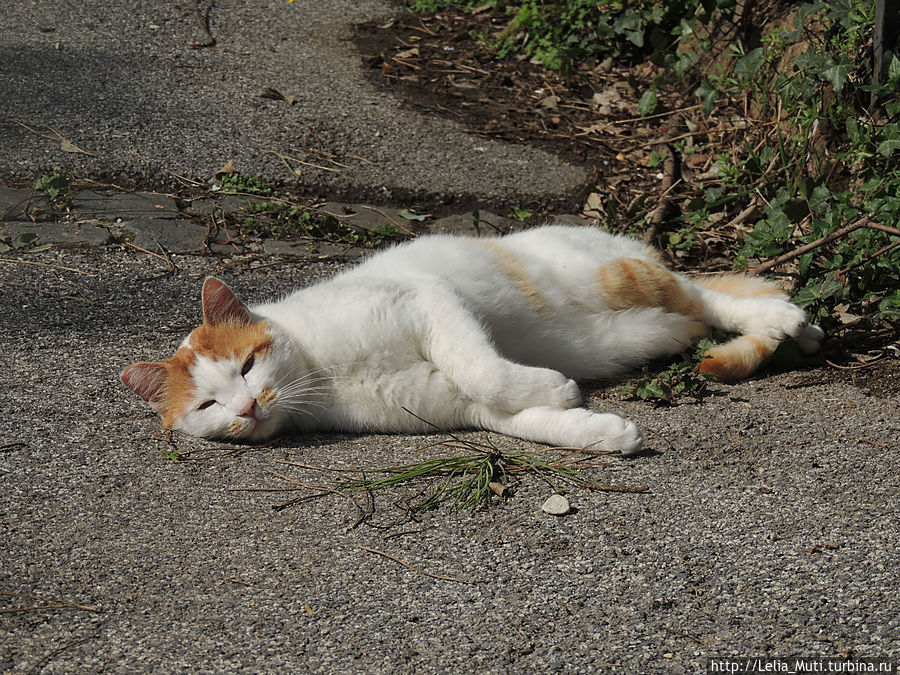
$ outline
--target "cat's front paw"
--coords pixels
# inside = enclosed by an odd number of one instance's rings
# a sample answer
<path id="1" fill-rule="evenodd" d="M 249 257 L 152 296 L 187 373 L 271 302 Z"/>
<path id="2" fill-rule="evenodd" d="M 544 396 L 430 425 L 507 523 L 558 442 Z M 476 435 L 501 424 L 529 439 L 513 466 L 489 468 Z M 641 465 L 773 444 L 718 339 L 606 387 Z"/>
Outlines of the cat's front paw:
<path id="1" fill-rule="evenodd" d="M 558 372 L 550 369 L 528 368 L 528 372 L 518 379 L 511 390 L 507 392 L 506 399 L 500 404 L 509 412 L 517 412 L 528 408 L 546 406 L 558 409 L 565 410 L 577 407 L 581 404 L 583 398 L 577 383 Z"/>
<path id="2" fill-rule="evenodd" d="M 556 400 L 554 407 L 565 409 L 575 408 L 581 405 L 583 397 L 579 387 L 574 380 L 569 379 L 565 384 L 555 389 L 552 393 L 552 398 Z"/>
<path id="3" fill-rule="evenodd" d="M 634 423 L 616 415 L 610 414 L 592 414 L 587 421 L 587 428 L 584 432 L 583 438 L 586 442 L 582 446 L 589 450 L 593 449 L 619 452 L 623 455 L 631 455 L 640 451 L 643 445 L 643 435 Z"/>

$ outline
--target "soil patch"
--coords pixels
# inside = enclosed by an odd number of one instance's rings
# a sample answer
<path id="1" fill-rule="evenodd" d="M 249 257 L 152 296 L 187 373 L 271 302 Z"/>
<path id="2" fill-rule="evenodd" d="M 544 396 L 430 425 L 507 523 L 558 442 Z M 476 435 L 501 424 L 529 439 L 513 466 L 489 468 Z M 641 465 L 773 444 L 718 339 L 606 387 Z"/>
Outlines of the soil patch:
<path id="1" fill-rule="evenodd" d="M 588 62 L 570 79 L 523 58 L 498 59 L 472 36 L 493 34 L 502 28 L 500 20 L 485 13 L 466 14 L 447 10 L 428 17 L 404 14 L 387 24 L 368 23 L 357 26 L 356 41 L 373 82 L 421 113 L 452 118 L 485 137 L 535 145 L 593 169 L 593 183 L 602 188 L 605 200 L 627 209 L 633 206 L 635 195 L 658 191 L 659 169 L 648 164 L 654 139 L 664 138 L 670 129 L 666 119 L 640 120 L 638 82 L 649 81 L 653 67 L 648 65 L 630 69 Z"/>

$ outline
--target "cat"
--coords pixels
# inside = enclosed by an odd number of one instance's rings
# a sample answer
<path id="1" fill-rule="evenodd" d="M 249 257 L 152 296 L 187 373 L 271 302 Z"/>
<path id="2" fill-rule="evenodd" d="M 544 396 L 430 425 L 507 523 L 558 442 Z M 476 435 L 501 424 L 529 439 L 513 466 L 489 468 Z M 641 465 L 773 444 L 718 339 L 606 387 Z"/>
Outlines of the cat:
<path id="1" fill-rule="evenodd" d="M 131 364 L 121 374 L 122 381 L 161 414 L 164 427 L 203 437 L 222 437 L 255 442 L 293 431 L 422 432 L 440 429 L 479 428 L 550 445 L 634 453 L 640 450 L 644 436 L 630 420 L 584 409 L 577 381 L 614 378 L 659 357 L 680 353 L 713 328 L 737 334 L 733 340 L 711 348 L 699 368 L 724 380 L 742 379 L 758 369 L 782 339 L 794 338 L 804 353 L 817 352 L 824 335 L 772 282 L 733 274 L 690 279 L 665 269 L 655 251 L 634 240 L 592 227 L 549 225 L 501 237 L 424 236 L 379 253 L 329 281 L 297 291 L 282 300 L 248 307 L 220 280 L 207 277 L 202 288 L 203 323 L 186 337 L 172 359 Z"/>

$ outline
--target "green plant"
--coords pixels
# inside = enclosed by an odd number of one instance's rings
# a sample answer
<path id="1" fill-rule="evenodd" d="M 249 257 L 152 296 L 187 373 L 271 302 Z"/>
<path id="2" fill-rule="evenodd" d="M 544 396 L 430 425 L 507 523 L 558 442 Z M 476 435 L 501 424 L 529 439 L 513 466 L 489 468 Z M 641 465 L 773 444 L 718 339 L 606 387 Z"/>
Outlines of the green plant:
<path id="1" fill-rule="evenodd" d="M 697 371 L 697 365 L 702 358 L 701 354 L 705 347 L 699 349 L 694 359 L 677 361 L 662 368 L 645 365 L 639 378 L 623 386 L 620 393 L 623 398 L 634 398 L 661 404 L 673 404 L 687 396 L 699 401 L 706 393 L 708 382 L 712 379 L 710 375 Z M 708 340 L 705 345 L 712 344 Z"/>
<path id="2" fill-rule="evenodd" d="M 448 437 L 429 447 L 441 446 L 465 450 L 464 455 L 433 459 L 406 465 L 368 470 L 358 478 L 353 476 L 338 478 L 334 485 L 341 492 L 363 491 L 367 492 L 414 483 L 424 480 L 436 481 L 437 485 L 423 498 L 410 506 L 414 510 L 428 510 L 450 501 L 458 510 L 474 511 L 488 506 L 496 499 L 507 498 L 511 481 L 525 474 L 535 475 L 556 492 L 567 486 L 600 491 L 641 492 L 647 488 L 639 487 L 603 485 L 587 477 L 580 469 L 592 466 L 589 456 L 575 449 L 565 449 L 564 455 L 547 451 L 518 450 L 500 451 L 487 435 L 480 441 L 463 438 L 444 431 Z"/>
<path id="3" fill-rule="evenodd" d="M 532 210 L 526 208 L 520 207 L 512 207 L 509 214 L 510 218 L 523 222 L 529 218 L 533 214 Z"/>
<path id="4" fill-rule="evenodd" d="M 577 64 L 589 58 L 610 56 L 620 60 L 635 60 L 649 56 L 655 61 L 683 73 L 692 66 L 696 59 L 672 49 L 674 44 L 684 36 L 690 35 L 698 21 L 706 22 L 715 10 L 730 11 L 732 0 L 688 0 L 683 3 L 662 3 L 657 0 L 568 0 L 564 2 L 553 2 L 549 0 L 526 0 L 513 4 L 495 0 L 485 3 L 480 0 L 415 0 L 407 3 L 413 11 L 430 12 L 449 6 L 464 8 L 487 8 L 509 19 L 505 29 L 498 35 L 486 41 L 501 58 L 521 53 L 552 69 L 570 73 L 575 71 Z M 656 93 L 651 89 L 642 101 L 642 110 L 649 111 L 656 106 Z"/>
<path id="5" fill-rule="evenodd" d="M 54 167 L 53 172 L 40 177 L 35 183 L 34 188 L 35 192 L 43 193 L 51 203 L 60 204 L 67 204 L 71 202 L 71 177 L 59 167 Z"/>
<path id="6" fill-rule="evenodd" d="M 178 448 L 173 446 L 169 449 L 163 450 L 162 453 L 163 458 L 170 461 L 181 461 L 183 458 L 183 454 Z"/>
<path id="7" fill-rule="evenodd" d="M 340 244 L 374 248 L 396 240 L 404 236 L 399 228 L 393 225 L 385 224 L 369 229 L 358 227 L 329 214 L 323 214 L 303 206 L 277 199 L 249 201 L 243 208 L 250 215 L 244 218 L 241 228 L 244 235 L 250 237 L 286 239 L 308 238 Z"/>
<path id="8" fill-rule="evenodd" d="M 217 183 L 222 192 L 257 195 L 270 195 L 275 191 L 272 187 L 268 185 L 261 179 L 255 176 L 243 175 L 238 172 L 233 172 L 220 175 Z"/>
<path id="9" fill-rule="evenodd" d="M 791 274 L 796 286 L 795 300 L 830 329 L 840 322 L 834 308 L 877 321 L 898 321 L 900 298 L 896 280 L 900 277 L 900 170 L 896 159 L 900 154 L 900 58 L 890 52 L 885 56 L 882 81 L 873 85 L 871 52 L 873 5 L 859 0 L 803 3 L 796 11 L 796 26 L 780 25 L 762 33 L 759 46 L 748 48 L 739 40 L 729 46 L 726 53 L 700 81 L 694 92 L 709 125 L 733 125 L 736 139 L 723 153 L 720 139 L 710 138 L 705 146 L 694 142 L 694 151 L 716 157 L 716 169 L 689 195 L 679 220 L 657 235 L 663 246 L 691 255 L 707 237 L 694 236 L 699 232 L 712 232 L 712 222 L 726 222 L 743 210 L 763 212 L 731 247 L 737 269 L 754 268 Z M 669 68 L 675 84 L 684 71 Z M 847 226 L 862 219 L 866 222 L 856 229 Z M 675 147 L 680 156 L 687 155 L 684 145 Z M 631 203 L 644 208 L 639 198 Z"/>

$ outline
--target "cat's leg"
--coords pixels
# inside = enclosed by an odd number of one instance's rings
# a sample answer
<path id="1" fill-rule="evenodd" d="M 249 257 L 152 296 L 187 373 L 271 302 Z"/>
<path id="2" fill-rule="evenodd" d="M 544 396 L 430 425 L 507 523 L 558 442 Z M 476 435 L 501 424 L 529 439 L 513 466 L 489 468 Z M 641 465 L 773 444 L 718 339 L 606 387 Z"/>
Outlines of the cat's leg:
<path id="1" fill-rule="evenodd" d="M 610 309 L 618 310 L 634 307 L 661 307 L 667 311 L 695 318 L 709 326 L 730 332 L 781 339 L 798 337 L 809 323 L 806 313 L 787 299 L 780 290 L 760 280 L 743 278 L 738 276 L 729 277 L 730 285 L 696 282 L 672 272 L 654 261 L 640 258 L 619 258 L 603 265 L 597 271 L 601 292 Z M 741 282 L 753 287 L 753 295 L 738 295 Z"/>
<path id="2" fill-rule="evenodd" d="M 672 272 L 651 260 L 638 258 L 619 258 L 601 266 L 597 273 L 601 293 L 608 307 L 617 310 L 639 307 L 660 307 L 667 311 L 690 317 L 708 326 L 741 335 L 728 343 L 712 348 L 700 368 L 726 379 L 739 379 L 752 373 L 774 350 L 782 339 L 794 338 L 806 353 L 816 352 L 823 337 L 821 329 L 809 325 L 806 313 L 787 299 L 780 289 L 762 280 L 741 276 L 719 277 L 707 280 L 693 281 Z"/>
<path id="3" fill-rule="evenodd" d="M 513 415 L 494 409 L 482 408 L 474 412 L 474 423 L 482 428 L 527 440 L 563 447 L 602 450 L 618 451 L 625 455 L 636 453 L 642 448 L 643 436 L 635 424 L 614 414 L 595 413 L 582 408 L 563 410 L 544 406 L 527 408 Z"/>
<path id="4" fill-rule="evenodd" d="M 424 358 L 432 363 L 467 397 L 478 403 L 511 413 L 536 406 L 547 406 L 559 409 L 568 409 L 579 405 L 583 399 L 575 381 L 552 369 L 525 366 L 503 358 L 495 348 L 484 328 L 453 293 L 438 287 L 429 287 L 417 291 L 419 301 L 418 306 L 423 315 L 425 326 L 420 337 L 420 350 Z"/>

